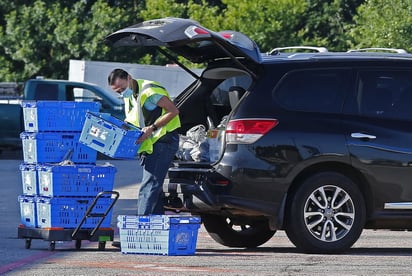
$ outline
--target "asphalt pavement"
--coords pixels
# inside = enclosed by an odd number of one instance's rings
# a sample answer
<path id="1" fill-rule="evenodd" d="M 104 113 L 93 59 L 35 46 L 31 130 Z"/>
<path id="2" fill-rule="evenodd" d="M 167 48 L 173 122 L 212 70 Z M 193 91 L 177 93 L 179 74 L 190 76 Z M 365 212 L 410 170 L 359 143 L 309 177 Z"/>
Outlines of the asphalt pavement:
<path id="1" fill-rule="evenodd" d="M 55 251 L 48 251 L 48 242 L 41 240 L 33 240 L 31 249 L 25 249 L 24 239 L 17 239 L 17 228 L 20 222 L 19 204 L 16 197 L 22 193 L 19 153 L 2 155 L 6 159 L 0 160 L 0 175 L 2 192 L 0 198 L 0 212 L 2 216 L 0 222 L 0 275 L 169 275 L 411 275 L 412 259 L 412 239 L 411 232 L 379 230 L 381 231 L 365 230 L 357 243 L 348 252 L 338 255 L 326 255 L 304 254 L 298 251 L 289 241 L 283 231 L 278 231 L 270 241 L 256 249 L 245 249 L 227 248 L 213 241 L 202 226 L 199 232 L 196 252 L 195 256 L 167 256 L 122 254 L 118 248 L 113 247 L 108 243 L 105 251 L 98 251 L 96 242 L 83 242 L 80 250 L 76 250 L 73 241 L 57 243 Z M 116 230 L 114 238 L 118 239 L 116 220 L 118 214 L 135 214 L 137 194 L 141 177 L 141 170 L 136 161 L 99 160 L 99 163 L 109 162 L 116 166 L 118 171 L 115 178 L 114 190 L 120 191 L 120 199 L 115 205 L 112 220 L 112 227 Z"/>

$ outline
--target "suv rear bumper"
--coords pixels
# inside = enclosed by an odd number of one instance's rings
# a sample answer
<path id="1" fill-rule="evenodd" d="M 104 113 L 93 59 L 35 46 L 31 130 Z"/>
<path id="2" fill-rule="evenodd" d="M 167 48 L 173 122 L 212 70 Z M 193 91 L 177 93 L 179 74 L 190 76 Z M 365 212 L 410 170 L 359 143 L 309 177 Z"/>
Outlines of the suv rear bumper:
<path id="1" fill-rule="evenodd" d="M 164 182 L 163 191 L 170 197 L 179 197 L 183 203 L 183 209 L 195 213 L 214 213 L 222 215 L 263 216 L 277 218 L 281 206 L 272 202 L 264 204 L 263 202 L 252 200 L 246 201 L 232 194 L 233 185 L 232 181 L 216 171 L 212 165 L 208 163 L 190 162 L 175 163 L 168 171 L 168 179 Z"/>
<path id="2" fill-rule="evenodd" d="M 168 181 L 165 181 L 163 188 L 164 192 L 170 195 L 177 195 L 182 199 L 185 209 L 202 211 L 206 211 L 215 209 L 219 209 L 217 196 L 209 189 L 212 179 L 217 175 L 214 171 L 212 166 L 208 163 L 191 163 L 186 162 L 184 163 L 174 163 L 175 166 L 170 168 L 168 172 Z"/>

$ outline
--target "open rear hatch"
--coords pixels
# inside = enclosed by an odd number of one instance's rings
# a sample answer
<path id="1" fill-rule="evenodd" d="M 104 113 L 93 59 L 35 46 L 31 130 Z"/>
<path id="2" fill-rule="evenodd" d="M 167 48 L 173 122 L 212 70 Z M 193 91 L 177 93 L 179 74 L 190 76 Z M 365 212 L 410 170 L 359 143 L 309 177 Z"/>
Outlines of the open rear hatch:
<path id="1" fill-rule="evenodd" d="M 122 46 L 136 47 L 151 46 L 166 48 L 194 63 L 208 63 L 214 60 L 228 58 L 232 59 L 236 64 L 255 77 L 255 73 L 238 60 L 243 59 L 256 65 L 261 63 L 261 56 L 260 51 L 255 42 L 242 33 L 231 31 L 214 32 L 202 26 L 194 20 L 177 18 L 162 18 L 164 19 L 149 20 L 117 31 L 106 37 L 106 41 L 115 47 Z"/>
<path id="2" fill-rule="evenodd" d="M 261 53 L 255 42 L 242 33 L 231 31 L 214 32 L 202 26 L 197 22 L 189 19 L 171 18 L 165 18 L 143 22 L 117 31 L 106 37 L 106 41 L 114 47 L 126 46 L 131 47 L 155 47 L 198 80 L 177 97 L 175 101 L 180 111 L 182 126 L 179 130 L 183 133 L 196 125 L 207 125 L 207 118 L 211 117 L 213 122 L 217 127 L 224 117 L 230 113 L 234 105 L 226 92 L 231 91 L 231 86 L 236 88 L 239 84 L 243 84 L 245 91 L 251 86 L 252 79 L 256 79 L 261 63 Z M 212 163 L 218 160 L 210 158 L 210 162 L 192 162 L 188 161 L 176 162 L 173 167 L 169 169 L 169 195 L 176 193 L 176 187 L 180 185 L 182 194 L 193 195 L 185 197 L 185 206 L 193 208 L 195 198 L 209 206 L 214 206 L 218 197 L 226 193 L 230 186 L 230 182 L 215 170 Z M 205 63 L 206 68 L 200 77 L 179 62 L 177 56 L 181 56 L 193 63 Z M 235 103 L 245 92 L 235 90 L 230 93 L 236 96 Z M 219 143 L 215 149 L 219 150 L 220 157 L 224 143 Z"/>

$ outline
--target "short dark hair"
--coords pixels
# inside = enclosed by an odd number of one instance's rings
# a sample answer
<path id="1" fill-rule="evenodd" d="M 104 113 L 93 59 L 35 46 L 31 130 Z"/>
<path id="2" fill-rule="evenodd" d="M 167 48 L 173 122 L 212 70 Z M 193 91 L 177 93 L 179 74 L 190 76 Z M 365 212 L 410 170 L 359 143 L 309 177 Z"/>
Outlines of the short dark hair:
<path id="1" fill-rule="evenodd" d="M 116 68 L 109 74 L 108 79 L 108 83 L 109 85 L 113 85 L 118 78 L 122 79 L 126 79 L 127 81 L 129 74 L 125 70 L 118 68 Z"/>

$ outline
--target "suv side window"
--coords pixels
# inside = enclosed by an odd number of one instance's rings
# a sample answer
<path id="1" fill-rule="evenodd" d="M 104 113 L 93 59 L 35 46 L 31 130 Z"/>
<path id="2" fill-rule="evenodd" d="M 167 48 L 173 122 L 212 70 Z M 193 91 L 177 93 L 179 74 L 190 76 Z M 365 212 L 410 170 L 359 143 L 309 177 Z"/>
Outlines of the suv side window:
<path id="1" fill-rule="evenodd" d="M 358 114 L 369 117 L 374 117 L 391 119 L 412 120 L 412 71 L 398 70 L 400 71 L 363 71 L 359 72 L 356 101 L 357 101 Z"/>
<path id="2" fill-rule="evenodd" d="M 345 87 L 344 74 L 344 70 L 336 69 L 326 70 L 309 70 L 295 71 L 288 74 L 282 79 L 279 86 L 275 88 L 274 95 L 276 100 L 285 108 L 291 110 L 310 112 L 335 113 L 340 113 L 342 108 Z"/>

